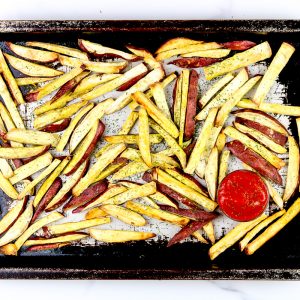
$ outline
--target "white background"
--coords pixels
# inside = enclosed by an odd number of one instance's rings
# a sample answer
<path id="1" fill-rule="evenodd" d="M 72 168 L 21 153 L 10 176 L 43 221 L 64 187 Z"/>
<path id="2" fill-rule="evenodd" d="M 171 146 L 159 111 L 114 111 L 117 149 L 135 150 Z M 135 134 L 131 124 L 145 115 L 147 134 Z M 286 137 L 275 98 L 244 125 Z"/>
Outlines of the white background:
<path id="1" fill-rule="evenodd" d="M 208 0 L 204 1 L 198 0 L 174 0 L 170 1 L 156 0 L 76 0 L 4 0 L 0 0 L 0 19 L 60 19 L 64 20 L 73 19 L 181 19 L 283 19 L 300 19 L 300 2 L 296 0 L 286 0 L 282 1 L 272 0 Z M 62 299 L 70 299 L 74 300 L 94 298 L 99 299 L 113 299 L 135 300 L 162 299 L 166 300 L 189 299 L 247 300 L 258 299 L 299 299 L 300 287 L 300 282 L 235 281 L 0 281 L 0 299 L 7 299 L 11 300 L 20 299 L 24 300 L 41 299 L 45 300 Z"/>

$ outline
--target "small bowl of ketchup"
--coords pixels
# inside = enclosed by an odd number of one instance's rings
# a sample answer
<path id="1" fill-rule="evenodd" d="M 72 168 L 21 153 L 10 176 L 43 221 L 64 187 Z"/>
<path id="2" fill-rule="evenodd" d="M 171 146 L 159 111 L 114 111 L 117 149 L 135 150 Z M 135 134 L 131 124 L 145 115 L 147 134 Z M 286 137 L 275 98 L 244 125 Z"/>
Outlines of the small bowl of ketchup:
<path id="1" fill-rule="evenodd" d="M 263 180 L 257 173 L 246 170 L 238 170 L 232 172 L 225 177 L 220 184 L 217 194 L 217 200 L 222 212 L 230 218 L 236 221 L 243 222 L 250 221 L 260 216 L 265 210 L 269 200 L 268 188 Z"/>

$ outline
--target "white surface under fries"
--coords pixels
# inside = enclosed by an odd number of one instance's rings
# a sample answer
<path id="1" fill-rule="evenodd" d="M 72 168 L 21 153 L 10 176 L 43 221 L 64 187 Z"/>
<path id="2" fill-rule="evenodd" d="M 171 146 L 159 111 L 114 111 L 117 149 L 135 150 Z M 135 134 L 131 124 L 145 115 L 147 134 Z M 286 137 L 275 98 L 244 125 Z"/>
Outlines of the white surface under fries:
<path id="1" fill-rule="evenodd" d="M 233 0 L 187 0 L 183 1 L 175 0 L 99 0 L 59 0 L 46 1 L 40 0 L 16 0 L 6 1 L 2 0 L 0 7 L 0 19 L 74 19 L 205 19 L 282 19 L 286 18 L 293 19 L 299 19 L 300 1 L 296 0 L 279 1 L 275 0 L 253 0 L 249 1 Z M 300 286 L 299 282 L 233 281 L 145 281 L 141 282 L 131 281 L 15 281 L 0 281 L 0 299 L 20 299 L 24 300 L 41 299 L 45 300 L 54 299 L 87 299 L 91 298 L 132 300 L 139 299 L 147 300 L 152 299 L 170 299 L 174 300 L 181 299 L 229 300 L 278 299 L 299 299 Z M 276 93 L 280 100 L 285 96 L 285 88 L 279 84 Z"/>

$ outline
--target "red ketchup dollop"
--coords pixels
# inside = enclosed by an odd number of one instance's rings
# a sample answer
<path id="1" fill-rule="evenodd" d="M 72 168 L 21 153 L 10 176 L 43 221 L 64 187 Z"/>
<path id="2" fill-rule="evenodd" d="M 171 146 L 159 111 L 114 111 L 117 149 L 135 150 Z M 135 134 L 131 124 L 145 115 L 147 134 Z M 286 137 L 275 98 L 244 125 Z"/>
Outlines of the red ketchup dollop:
<path id="1" fill-rule="evenodd" d="M 245 170 L 237 170 L 227 175 L 222 181 L 218 189 L 217 198 L 218 203 L 223 213 L 233 220 L 243 222 L 255 219 L 263 213 L 268 203 L 269 197 L 267 186 L 259 175 L 251 171 Z"/>

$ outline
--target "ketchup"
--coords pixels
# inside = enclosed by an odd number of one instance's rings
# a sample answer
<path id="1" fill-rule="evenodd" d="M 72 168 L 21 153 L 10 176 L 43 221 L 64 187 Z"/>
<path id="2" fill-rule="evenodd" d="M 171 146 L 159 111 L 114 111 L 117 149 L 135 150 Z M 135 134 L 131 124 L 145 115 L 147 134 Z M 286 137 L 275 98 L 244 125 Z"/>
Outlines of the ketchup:
<path id="1" fill-rule="evenodd" d="M 269 197 L 267 186 L 258 174 L 247 170 L 237 170 L 227 175 L 222 181 L 219 187 L 217 195 L 217 200 L 221 210 L 230 218 L 236 221 L 240 221 L 240 222 L 253 220 L 262 214 L 267 205 Z"/>

